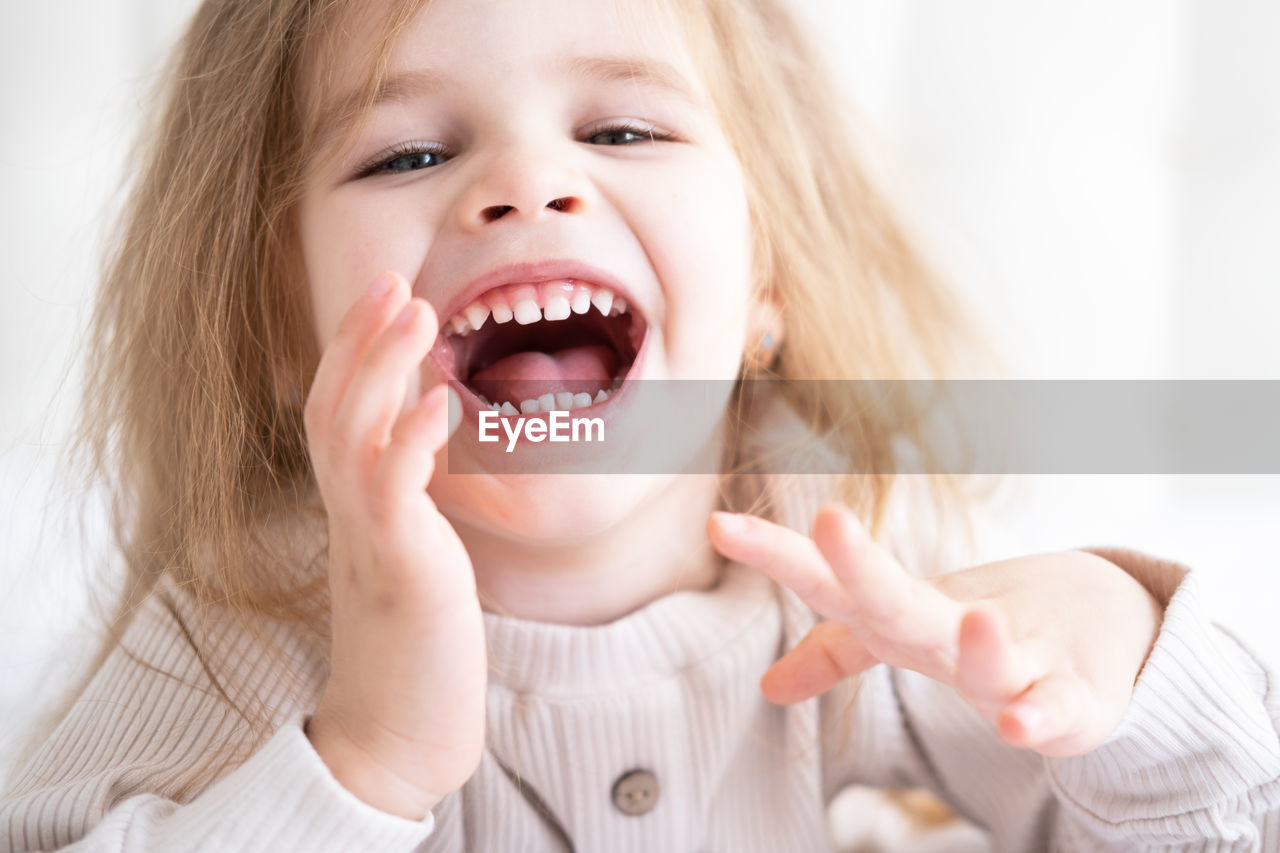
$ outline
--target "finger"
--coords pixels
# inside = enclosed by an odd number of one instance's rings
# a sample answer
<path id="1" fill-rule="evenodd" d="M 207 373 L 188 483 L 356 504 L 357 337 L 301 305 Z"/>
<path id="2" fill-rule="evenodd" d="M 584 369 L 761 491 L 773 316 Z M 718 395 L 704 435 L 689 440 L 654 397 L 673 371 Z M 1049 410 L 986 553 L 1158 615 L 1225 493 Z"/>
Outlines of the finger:
<path id="1" fill-rule="evenodd" d="M 852 601 L 861 618 L 861 628 L 907 650 L 912 657 L 925 657 L 949 673 L 954 666 L 956 639 L 963 607 L 921 579 L 911 576 L 889 552 L 872 540 L 850 509 L 837 504 L 824 507 L 818 512 L 813 525 L 813 541 Z"/>
<path id="2" fill-rule="evenodd" d="M 717 511 L 711 514 L 708 524 L 708 535 L 715 549 L 728 558 L 759 569 L 779 583 L 791 589 L 812 609 L 831 619 L 850 620 L 856 618 L 849 596 L 842 589 L 811 539 L 795 531 L 750 515 Z"/>
<path id="3" fill-rule="evenodd" d="M 436 454 L 460 422 L 460 403 L 455 390 L 442 383 L 430 390 L 415 407 L 401 417 L 393 429 L 391 440 L 378 461 L 373 480 L 373 492 L 379 497 L 399 502 L 406 495 L 423 492 L 434 472 Z"/>
<path id="4" fill-rule="evenodd" d="M 305 417 L 308 433 L 314 437 L 322 433 L 334 417 L 347 387 L 361 360 L 377 336 L 397 315 L 409 298 L 408 288 L 399 274 L 387 270 L 377 277 L 363 296 L 352 305 L 344 316 L 332 340 L 321 357 L 305 407 Z"/>
<path id="5" fill-rule="evenodd" d="M 1024 691 L 1043 673 L 1034 670 L 1025 653 L 1017 648 L 1009 634 L 1003 614 L 993 606 L 973 605 L 961 620 L 954 686 L 965 699 L 990 717 L 998 713 L 1015 697 Z"/>
<path id="6" fill-rule="evenodd" d="M 861 644 L 852 630 L 845 624 L 835 621 L 824 621 L 813 628 L 798 645 L 775 663 L 761 679 L 761 688 L 766 698 L 778 705 L 792 704 L 826 692 L 842 680 L 863 671 L 878 662 Z"/>
<path id="7" fill-rule="evenodd" d="M 423 299 L 411 300 L 370 349 L 353 376 L 332 425 L 332 438 L 351 461 L 373 462 L 373 453 L 380 453 L 389 441 L 391 428 L 401 413 L 410 376 L 427 356 L 436 334 L 436 313 Z"/>
<path id="8" fill-rule="evenodd" d="M 1004 740 L 1014 746 L 1032 749 L 1043 754 L 1058 757 L 1081 755 L 1094 749 L 1107 739 L 1114 727 L 1105 724 L 1094 697 L 1087 684 L 1070 670 L 1059 670 L 1040 678 L 1003 710 L 997 720 L 997 730 Z"/>

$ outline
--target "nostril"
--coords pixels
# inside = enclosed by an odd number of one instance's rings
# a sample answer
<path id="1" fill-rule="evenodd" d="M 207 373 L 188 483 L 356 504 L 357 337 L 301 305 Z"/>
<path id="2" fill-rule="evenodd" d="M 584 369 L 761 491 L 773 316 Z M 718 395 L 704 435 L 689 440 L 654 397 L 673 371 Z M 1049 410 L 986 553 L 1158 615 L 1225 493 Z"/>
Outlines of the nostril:
<path id="1" fill-rule="evenodd" d="M 482 211 L 482 215 L 485 220 L 489 222 L 495 221 L 501 218 L 514 209 L 514 207 L 507 205 L 499 205 L 486 208 Z M 546 207 L 553 210 L 562 211 L 570 209 L 573 205 L 574 201 L 572 197 L 562 197 L 547 203 Z"/>

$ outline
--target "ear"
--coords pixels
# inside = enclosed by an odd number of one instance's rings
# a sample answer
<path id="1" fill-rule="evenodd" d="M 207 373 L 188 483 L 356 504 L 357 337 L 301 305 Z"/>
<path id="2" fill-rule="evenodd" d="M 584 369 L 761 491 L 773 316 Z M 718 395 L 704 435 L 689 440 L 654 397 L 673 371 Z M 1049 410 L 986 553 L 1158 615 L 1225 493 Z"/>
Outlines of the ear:
<path id="1" fill-rule="evenodd" d="M 785 336 L 785 330 L 780 307 L 774 299 L 766 297 L 753 297 L 748 309 L 747 339 L 744 357 L 744 374 L 749 375 L 766 372 L 772 368 L 781 349 Z"/>

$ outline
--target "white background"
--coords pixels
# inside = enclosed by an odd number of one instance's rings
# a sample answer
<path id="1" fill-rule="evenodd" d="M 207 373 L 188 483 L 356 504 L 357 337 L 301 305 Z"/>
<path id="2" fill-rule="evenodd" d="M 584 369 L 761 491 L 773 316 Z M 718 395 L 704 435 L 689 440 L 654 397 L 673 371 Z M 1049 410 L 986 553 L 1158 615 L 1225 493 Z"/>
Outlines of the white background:
<path id="1" fill-rule="evenodd" d="M 1280 378 L 1280 18 L 1280 5 L 1261 1 L 1077 0 L 1049 5 L 993 0 L 958 3 L 893 0 L 804 0 L 799 6 L 869 127 L 858 143 L 868 148 L 946 269 L 972 301 L 1019 378 Z M 101 572 L 102 563 L 75 557 L 74 543 L 56 531 L 68 507 L 52 484 L 54 458 L 75 405 L 76 371 L 68 365 L 89 310 L 99 239 L 149 78 L 193 6 L 190 0 L 100 0 L 75 4 L 10 2 L 0 8 L 0 294 L 0 730 L 14 730 L 34 702 L 59 685 L 68 651 L 77 649 L 78 571 Z M 1280 634 L 1272 625 L 1280 584 L 1275 532 L 1280 531 L 1280 478 L 1078 477 L 1025 480 L 1003 517 L 1033 550 L 1103 543 L 1124 544 L 1179 559 L 1199 570 L 1211 611 L 1280 661 Z"/>

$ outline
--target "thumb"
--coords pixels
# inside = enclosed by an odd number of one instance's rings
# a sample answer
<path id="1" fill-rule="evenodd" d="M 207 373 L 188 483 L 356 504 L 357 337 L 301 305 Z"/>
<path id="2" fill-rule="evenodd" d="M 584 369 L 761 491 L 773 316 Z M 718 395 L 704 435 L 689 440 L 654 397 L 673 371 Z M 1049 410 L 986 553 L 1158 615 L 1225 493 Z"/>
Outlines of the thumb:
<path id="1" fill-rule="evenodd" d="M 455 389 L 450 386 L 447 391 L 447 402 L 448 422 L 447 437 L 451 437 L 458 427 L 462 417 L 462 405 L 459 397 Z"/>

